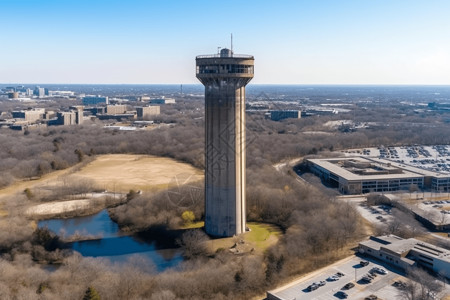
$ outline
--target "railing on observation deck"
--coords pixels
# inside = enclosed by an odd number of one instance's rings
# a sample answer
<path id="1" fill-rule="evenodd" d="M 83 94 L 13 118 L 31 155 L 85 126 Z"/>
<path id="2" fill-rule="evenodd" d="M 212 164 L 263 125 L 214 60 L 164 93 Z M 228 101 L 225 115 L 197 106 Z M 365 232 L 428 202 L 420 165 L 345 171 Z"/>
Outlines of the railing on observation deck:
<path id="1" fill-rule="evenodd" d="M 213 54 L 209 55 L 200 55 L 196 56 L 196 59 L 211 58 L 242 58 L 253 59 L 255 58 L 251 55 L 239 54 L 233 54 L 230 56 L 222 56 L 219 54 Z"/>

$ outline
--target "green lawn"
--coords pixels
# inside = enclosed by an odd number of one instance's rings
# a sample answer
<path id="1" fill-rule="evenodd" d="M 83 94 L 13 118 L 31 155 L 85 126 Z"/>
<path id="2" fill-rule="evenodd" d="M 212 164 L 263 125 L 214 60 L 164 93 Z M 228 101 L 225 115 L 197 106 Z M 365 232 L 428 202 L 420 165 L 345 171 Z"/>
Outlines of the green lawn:
<path id="1" fill-rule="evenodd" d="M 239 239 L 245 240 L 246 244 L 245 248 L 249 250 L 253 248 L 258 251 L 263 251 L 269 247 L 277 242 L 279 237 L 282 233 L 278 227 L 274 225 L 265 223 L 250 222 L 246 224 L 251 230 L 240 236 Z M 215 238 L 210 240 L 211 247 L 213 252 L 220 248 L 229 249 L 237 241 L 235 237 L 230 237 L 228 238 Z M 182 226 L 181 229 L 195 229 L 204 227 L 204 221 L 196 222 L 186 225 Z"/>
<path id="2" fill-rule="evenodd" d="M 251 231 L 245 234 L 245 240 L 249 242 L 254 244 L 256 249 L 264 250 L 273 244 L 277 241 L 279 236 L 282 234 L 280 229 L 276 226 L 271 224 L 251 222 L 247 224 Z"/>
<path id="3" fill-rule="evenodd" d="M 182 229 L 192 229 L 203 228 L 204 226 L 204 222 L 202 221 L 197 221 L 199 222 L 195 222 L 183 225 L 181 228 Z"/>

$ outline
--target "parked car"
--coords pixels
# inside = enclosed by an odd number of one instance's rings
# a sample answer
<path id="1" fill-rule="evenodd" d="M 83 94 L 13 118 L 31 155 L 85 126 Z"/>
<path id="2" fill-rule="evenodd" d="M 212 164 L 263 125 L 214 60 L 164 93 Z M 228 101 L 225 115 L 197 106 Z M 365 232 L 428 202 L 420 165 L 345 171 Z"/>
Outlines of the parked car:
<path id="1" fill-rule="evenodd" d="M 363 276 L 361 279 L 361 281 L 369 283 L 373 280 L 371 278 L 367 276 Z"/>
<path id="2" fill-rule="evenodd" d="M 318 286 L 316 283 L 314 283 L 309 286 L 307 288 L 308 291 L 313 291 L 319 288 L 319 284 Z"/>
<path id="3" fill-rule="evenodd" d="M 322 281 L 324 280 L 320 281 L 317 283 L 316 284 L 320 286 L 324 286 L 326 283 L 326 281 Z"/>
<path id="4" fill-rule="evenodd" d="M 335 281 L 339 280 L 340 277 L 336 275 L 333 275 L 329 277 L 328 276 L 327 281 Z"/>
<path id="5" fill-rule="evenodd" d="M 348 283 L 345 285 L 344 285 L 342 289 L 343 289 L 347 290 L 352 288 L 356 285 L 354 283 L 350 282 Z"/>
<path id="6" fill-rule="evenodd" d="M 342 299 L 346 299 L 348 297 L 347 293 L 346 293 L 342 291 L 339 291 L 334 294 L 334 295 L 339 298 Z"/>
<path id="7" fill-rule="evenodd" d="M 383 268 L 377 267 L 373 267 L 375 268 L 371 269 L 378 273 L 384 275 L 388 274 L 388 272 Z"/>
<path id="8" fill-rule="evenodd" d="M 377 296 L 372 294 L 372 295 L 367 296 L 365 299 L 366 300 L 375 300 L 379 298 Z"/>
<path id="9" fill-rule="evenodd" d="M 369 265 L 369 262 L 367 261 L 362 260 L 361 262 L 360 260 L 360 265 L 363 267 Z"/>

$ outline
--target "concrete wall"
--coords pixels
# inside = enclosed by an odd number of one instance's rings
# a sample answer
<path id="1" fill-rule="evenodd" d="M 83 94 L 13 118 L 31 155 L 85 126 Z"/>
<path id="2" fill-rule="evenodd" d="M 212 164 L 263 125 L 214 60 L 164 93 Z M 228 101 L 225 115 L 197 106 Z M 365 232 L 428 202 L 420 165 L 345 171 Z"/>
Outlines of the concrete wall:
<path id="1" fill-rule="evenodd" d="M 245 232 L 245 110 L 245 87 L 240 87 L 234 83 L 228 83 L 227 85 L 206 87 L 205 101 L 206 123 L 206 140 L 205 151 L 206 155 L 205 188 L 206 203 L 205 212 L 205 226 L 207 233 L 216 236 L 230 236 Z"/>

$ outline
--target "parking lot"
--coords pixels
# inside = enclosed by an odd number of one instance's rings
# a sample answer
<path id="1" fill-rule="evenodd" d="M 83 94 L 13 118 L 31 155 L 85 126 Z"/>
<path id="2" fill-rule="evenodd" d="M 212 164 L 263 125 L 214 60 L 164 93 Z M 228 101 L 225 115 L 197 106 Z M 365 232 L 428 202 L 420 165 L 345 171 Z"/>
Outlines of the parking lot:
<path id="1" fill-rule="evenodd" d="M 435 172 L 439 172 L 443 174 L 450 174 L 450 146 L 446 145 L 425 146 L 418 145 L 414 146 L 392 147 L 367 148 L 356 150 L 350 150 L 344 151 L 350 154 L 354 153 L 372 157 L 391 160 L 399 163 L 403 163 L 426 170 Z"/>
<path id="2" fill-rule="evenodd" d="M 362 259 L 357 256 L 352 256 L 333 265 L 315 272 L 281 288 L 268 292 L 268 299 L 298 300 L 303 299 L 345 299 L 343 296 L 339 297 L 339 292 L 343 292 L 347 294 L 347 299 L 364 299 L 372 295 L 378 297 L 372 299 L 399 299 L 399 282 L 406 282 L 407 280 L 401 272 L 370 259 Z M 370 271 L 377 267 L 386 270 L 387 275 L 375 271 L 375 276 L 370 282 L 362 280 L 362 278 L 368 276 Z M 327 278 L 338 273 L 344 274 L 338 280 L 332 281 Z M 322 282 L 323 285 L 313 290 L 308 289 L 309 286 Z M 362 260 L 370 262 L 367 266 L 363 266 L 359 263 Z M 342 288 L 349 283 L 355 285 L 349 289 Z"/>

